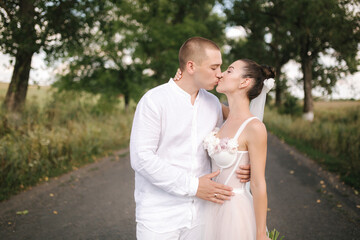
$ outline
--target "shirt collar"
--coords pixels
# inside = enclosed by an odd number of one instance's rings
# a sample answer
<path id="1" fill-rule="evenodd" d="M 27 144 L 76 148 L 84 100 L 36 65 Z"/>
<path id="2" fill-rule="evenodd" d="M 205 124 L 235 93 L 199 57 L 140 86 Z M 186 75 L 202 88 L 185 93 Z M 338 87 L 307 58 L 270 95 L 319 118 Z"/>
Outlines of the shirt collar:
<path id="1" fill-rule="evenodd" d="M 191 95 L 184 90 L 176 84 L 174 80 L 172 79 L 174 78 L 170 78 L 169 83 L 172 88 L 183 96 L 190 102 L 191 102 Z M 197 102 L 201 94 L 201 89 L 200 89 L 195 100 L 195 102 Z"/>

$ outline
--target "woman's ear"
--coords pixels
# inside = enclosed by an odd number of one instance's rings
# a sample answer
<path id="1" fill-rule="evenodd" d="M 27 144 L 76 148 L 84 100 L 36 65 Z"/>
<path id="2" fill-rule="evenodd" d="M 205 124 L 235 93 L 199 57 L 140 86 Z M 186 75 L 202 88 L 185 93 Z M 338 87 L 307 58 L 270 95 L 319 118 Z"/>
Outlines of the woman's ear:
<path id="1" fill-rule="evenodd" d="M 249 78 L 243 78 L 240 82 L 239 86 L 240 90 L 241 88 L 245 88 L 249 86 L 251 82 L 251 79 Z"/>

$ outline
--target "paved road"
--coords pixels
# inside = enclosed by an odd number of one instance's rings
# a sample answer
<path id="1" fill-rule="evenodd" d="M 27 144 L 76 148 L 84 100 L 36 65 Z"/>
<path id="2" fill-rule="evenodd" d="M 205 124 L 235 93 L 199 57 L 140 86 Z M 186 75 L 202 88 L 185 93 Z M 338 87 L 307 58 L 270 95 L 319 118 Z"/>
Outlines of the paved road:
<path id="1" fill-rule="evenodd" d="M 134 175 L 129 163 L 128 150 L 123 150 L 115 156 L 106 158 L 96 163 L 90 164 L 80 169 L 56 179 L 51 180 L 13 197 L 7 201 L 0 203 L 0 240 L 7 239 L 112 239 L 129 240 L 135 239 L 134 203 L 133 198 Z M 268 226 L 270 230 L 275 227 L 289 239 L 342 239 L 347 240 L 360 239 L 360 209 L 355 206 L 360 204 L 359 199 L 349 188 L 345 187 L 330 175 L 322 170 L 311 161 L 273 136 L 269 134 L 269 148 L 267 168 L 267 176 L 269 204 Z M 29 211 L 24 215 L 17 215 L 16 211 Z"/>

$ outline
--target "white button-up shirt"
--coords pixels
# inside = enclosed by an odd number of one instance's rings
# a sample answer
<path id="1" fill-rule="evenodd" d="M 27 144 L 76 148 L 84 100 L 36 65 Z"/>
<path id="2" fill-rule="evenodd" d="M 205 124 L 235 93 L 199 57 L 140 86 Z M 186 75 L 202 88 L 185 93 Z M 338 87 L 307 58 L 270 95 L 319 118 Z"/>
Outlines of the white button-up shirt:
<path id="1" fill-rule="evenodd" d="M 200 176 L 210 173 L 211 169 L 209 157 L 203 147 L 203 138 L 217 126 L 221 126 L 223 120 L 221 106 L 217 97 L 203 89 L 198 92 L 194 105 L 191 104 L 191 96 L 170 79 L 168 83 L 161 85 L 150 90 L 142 97 L 137 106 L 133 122 L 130 144 L 131 167 L 135 170 L 135 185 L 136 221 L 144 225 L 151 230 L 159 233 L 172 231 L 185 227 L 190 228 L 202 223 L 202 208 L 205 201 L 195 197 L 197 190 Z"/>

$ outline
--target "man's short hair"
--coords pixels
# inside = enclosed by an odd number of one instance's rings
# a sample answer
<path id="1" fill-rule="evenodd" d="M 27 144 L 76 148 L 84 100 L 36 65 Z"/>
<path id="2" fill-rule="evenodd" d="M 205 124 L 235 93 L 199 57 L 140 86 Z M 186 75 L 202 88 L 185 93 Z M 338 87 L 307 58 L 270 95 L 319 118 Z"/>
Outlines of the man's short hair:
<path id="1" fill-rule="evenodd" d="M 181 47 L 179 51 L 179 65 L 181 70 L 184 71 L 187 62 L 189 61 L 193 61 L 198 64 L 201 64 L 203 60 L 207 57 L 206 53 L 206 49 L 220 50 L 220 49 L 213 41 L 200 37 L 192 37 L 185 41 L 183 45 Z"/>

